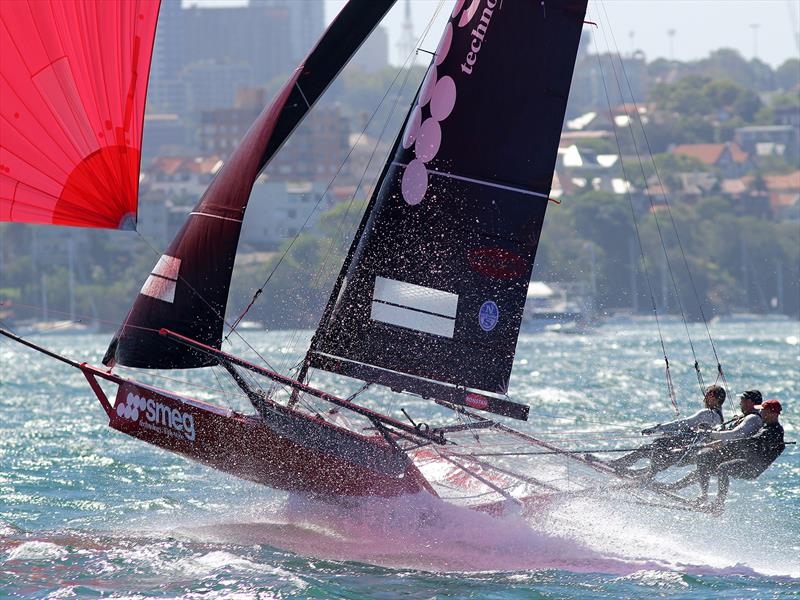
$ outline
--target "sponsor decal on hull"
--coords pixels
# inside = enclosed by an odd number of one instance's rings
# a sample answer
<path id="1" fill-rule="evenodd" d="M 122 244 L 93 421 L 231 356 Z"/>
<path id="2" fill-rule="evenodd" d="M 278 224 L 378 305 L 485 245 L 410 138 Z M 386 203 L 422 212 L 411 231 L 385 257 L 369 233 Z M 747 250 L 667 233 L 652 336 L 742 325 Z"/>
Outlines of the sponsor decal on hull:
<path id="1" fill-rule="evenodd" d="M 146 390 L 129 386 L 120 386 L 116 403 L 115 410 L 118 417 L 137 423 L 140 428 L 156 432 L 169 437 L 191 441 L 195 441 L 196 435 L 194 416 L 191 414 L 164 402 L 164 398 L 156 397 L 148 397 Z"/>
<path id="2" fill-rule="evenodd" d="M 470 393 L 465 396 L 465 404 L 469 407 L 481 410 L 487 410 L 489 407 L 489 402 L 488 398 L 479 394 L 474 393 Z"/>

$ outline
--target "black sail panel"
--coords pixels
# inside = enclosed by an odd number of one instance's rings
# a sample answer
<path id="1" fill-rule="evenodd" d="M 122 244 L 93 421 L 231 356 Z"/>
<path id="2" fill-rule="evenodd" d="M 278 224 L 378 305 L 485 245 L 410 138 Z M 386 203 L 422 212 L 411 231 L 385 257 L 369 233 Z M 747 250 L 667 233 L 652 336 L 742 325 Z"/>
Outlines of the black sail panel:
<path id="1" fill-rule="evenodd" d="M 214 347 L 220 347 L 231 276 L 245 209 L 256 178 L 293 130 L 396 0 L 350 0 L 331 24 L 313 50 L 258 118 L 209 187 L 170 246 L 154 267 L 123 324 L 114 337 L 103 360 L 106 365 L 120 364 L 139 368 L 192 368 L 211 365 L 209 358 L 168 340 L 157 333 L 163 327 Z"/>
<path id="2" fill-rule="evenodd" d="M 550 190 L 559 139 L 586 6 L 586 0 L 477 0 L 458 2 L 371 202 L 331 303 L 309 351 L 308 364 L 343 374 L 356 373 L 397 389 L 424 390 L 419 378 L 492 393 L 506 393 L 529 281 Z"/>

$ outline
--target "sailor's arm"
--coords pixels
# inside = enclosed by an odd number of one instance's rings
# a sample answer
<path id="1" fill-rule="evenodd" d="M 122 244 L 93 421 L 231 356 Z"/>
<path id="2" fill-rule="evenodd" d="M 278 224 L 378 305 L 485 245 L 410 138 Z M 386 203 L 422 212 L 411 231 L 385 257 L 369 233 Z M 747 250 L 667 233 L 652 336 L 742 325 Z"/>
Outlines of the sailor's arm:
<path id="1" fill-rule="evenodd" d="M 750 414 L 745 417 L 736 427 L 730 430 L 712 431 L 710 434 L 710 440 L 729 441 L 742 439 L 750 437 L 759 431 L 763 423 L 761 417 L 756 414 Z"/>
<path id="2" fill-rule="evenodd" d="M 716 424 L 712 411 L 708 409 L 702 409 L 693 415 L 656 426 L 656 431 L 667 433 L 673 433 L 690 429 L 695 429 L 703 425 L 712 426 Z"/>

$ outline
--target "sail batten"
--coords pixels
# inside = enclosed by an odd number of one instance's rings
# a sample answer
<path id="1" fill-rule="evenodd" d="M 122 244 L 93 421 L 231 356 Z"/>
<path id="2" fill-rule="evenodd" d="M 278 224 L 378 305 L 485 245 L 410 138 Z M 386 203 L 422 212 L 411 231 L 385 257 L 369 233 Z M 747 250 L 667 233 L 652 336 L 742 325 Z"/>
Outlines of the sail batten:
<path id="1" fill-rule="evenodd" d="M 476 0 L 467 7 L 458 2 L 377 185 L 308 354 L 306 365 L 444 400 L 470 389 L 485 398 L 506 395 L 528 286 L 550 192 L 560 134 L 586 6 L 586 0 L 553 0 L 544 2 Z M 484 411 L 499 407 L 481 399 L 476 402 Z"/>

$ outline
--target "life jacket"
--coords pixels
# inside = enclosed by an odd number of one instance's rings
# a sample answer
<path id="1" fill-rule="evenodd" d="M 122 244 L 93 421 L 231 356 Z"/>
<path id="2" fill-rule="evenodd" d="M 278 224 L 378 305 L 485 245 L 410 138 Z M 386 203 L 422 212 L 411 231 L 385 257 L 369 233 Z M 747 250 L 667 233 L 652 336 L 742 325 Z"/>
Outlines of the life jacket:
<path id="1" fill-rule="evenodd" d="M 778 422 L 765 424 L 756 434 L 748 438 L 731 442 L 733 456 L 746 460 L 751 467 L 754 476 L 758 476 L 765 470 L 781 455 L 785 448 L 783 428 Z"/>

